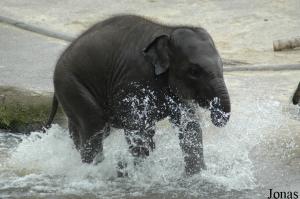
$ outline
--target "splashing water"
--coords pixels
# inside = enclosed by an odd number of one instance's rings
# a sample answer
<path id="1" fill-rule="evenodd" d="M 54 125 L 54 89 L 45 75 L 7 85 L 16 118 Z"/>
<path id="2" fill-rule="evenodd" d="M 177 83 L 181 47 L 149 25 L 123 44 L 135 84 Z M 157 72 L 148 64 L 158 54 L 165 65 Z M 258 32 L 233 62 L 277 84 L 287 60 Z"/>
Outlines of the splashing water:
<path id="1" fill-rule="evenodd" d="M 156 148 L 140 167 L 133 166 L 133 159 L 128 151 L 128 146 L 125 140 L 123 131 L 114 129 L 108 138 L 104 139 L 104 151 L 105 157 L 104 161 L 97 165 L 91 165 L 83 164 L 67 131 L 56 124 L 44 134 L 33 132 L 28 136 L 23 135 L 1 134 L 1 142 L 0 149 L 2 153 L 0 168 L 0 197 L 34 196 L 58 198 L 105 198 L 196 198 L 205 197 L 224 198 L 232 196 L 236 198 L 255 198 L 257 188 L 263 186 L 258 181 L 255 175 L 257 169 L 251 157 L 251 152 L 260 146 L 260 153 L 268 153 L 273 145 L 274 153 L 280 152 L 282 158 L 292 155 L 292 151 L 296 146 L 291 132 L 288 126 L 289 117 L 284 110 L 285 106 L 279 102 L 272 99 L 261 98 L 254 101 L 248 101 L 240 102 L 238 106 L 233 106 L 231 120 L 225 128 L 217 128 L 211 124 L 209 112 L 202 109 L 198 110 L 204 135 L 204 152 L 207 169 L 201 173 L 188 178 L 184 174 L 184 168 L 183 155 L 180 149 L 177 130 L 172 128 L 166 120 L 159 123 L 154 138 Z M 120 158 L 128 161 L 129 178 L 116 178 L 117 171 L 116 166 Z M 282 130 L 286 130 L 287 134 L 280 137 Z"/>

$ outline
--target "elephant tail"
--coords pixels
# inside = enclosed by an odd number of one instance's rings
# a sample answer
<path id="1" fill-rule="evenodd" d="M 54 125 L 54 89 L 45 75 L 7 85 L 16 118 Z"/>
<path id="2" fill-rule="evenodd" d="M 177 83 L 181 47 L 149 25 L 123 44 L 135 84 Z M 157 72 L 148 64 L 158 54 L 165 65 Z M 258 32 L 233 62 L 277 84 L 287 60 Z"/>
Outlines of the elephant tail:
<path id="1" fill-rule="evenodd" d="M 46 124 L 45 125 L 45 129 L 42 131 L 45 132 L 45 130 L 50 128 L 52 123 L 57 111 L 58 107 L 58 101 L 56 96 L 54 92 L 52 103 L 52 107 L 51 112 L 49 116 Z"/>

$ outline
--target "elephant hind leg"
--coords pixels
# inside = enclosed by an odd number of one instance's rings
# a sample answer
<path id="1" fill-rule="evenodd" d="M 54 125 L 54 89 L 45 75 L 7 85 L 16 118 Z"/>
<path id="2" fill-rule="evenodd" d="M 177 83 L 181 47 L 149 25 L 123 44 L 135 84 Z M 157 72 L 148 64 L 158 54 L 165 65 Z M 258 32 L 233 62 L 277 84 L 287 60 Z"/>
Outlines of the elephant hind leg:
<path id="1" fill-rule="evenodd" d="M 107 118 L 105 114 L 104 108 L 101 106 L 101 102 L 96 101 L 95 99 L 88 89 L 74 78 L 67 76 L 59 81 L 55 87 L 57 97 L 63 108 L 70 122 L 69 124 L 69 128 L 71 131 L 71 135 L 77 148 L 79 149 L 81 156 L 83 162 L 87 163 L 91 163 L 94 159 L 98 153 L 102 153 L 103 148 L 102 144 L 102 140 L 104 136 L 104 132 L 107 131 L 106 125 L 107 123 Z"/>
<path id="2" fill-rule="evenodd" d="M 89 110 L 87 107 L 85 113 L 88 115 L 83 115 L 81 118 L 80 122 L 80 126 L 81 130 L 79 134 L 80 136 L 80 151 L 79 149 L 82 159 L 82 161 L 86 163 L 92 163 L 96 156 L 98 157 L 96 161 L 99 162 L 103 159 L 103 144 L 102 142 L 109 129 L 103 115 L 101 115 L 102 111 L 98 109 L 94 110 Z"/>
<path id="3" fill-rule="evenodd" d="M 80 148 L 80 138 L 79 131 L 78 127 L 77 127 L 75 122 L 70 119 L 69 118 L 68 125 L 70 136 L 74 143 L 76 149 L 79 150 Z"/>
<path id="4" fill-rule="evenodd" d="M 84 136 L 81 135 L 82 132 L 87 132 L 87 129 L 83 130 L 80 129 L 83 127 L 81 127 L 77 124 L 71 120 L 69 120 L 69 128 L 70 136 L 72 139 L 77 150 L 80 151 L 81 157 L 83 162 L 87 163 L 91 163 L 95 158 L 96 163 L 98 163 L 102 161 L 104 157 L 102 153 L 103 150 L 102 141 L 103 138 L 109 129 L 104 127 L 102 130 L 100 130 L 96 133 L 90 137 Z"/>
<path id="5" fill-rule="evenodd" d="M 99 133 L 95 133 L 92 137 L 89 138 L 84 142 L 83 143 L 79 151 L 80 151 L 81 157 L 83 162 L 86 163 L 92 163 L 96 156 L 97 158 L 97 160 L 95 160 L 95 163 L 101 162 L 103 159 L 104 158 L 103 153 L 103 143 L 102 145 L 103 135 L 101 130 Z"/>

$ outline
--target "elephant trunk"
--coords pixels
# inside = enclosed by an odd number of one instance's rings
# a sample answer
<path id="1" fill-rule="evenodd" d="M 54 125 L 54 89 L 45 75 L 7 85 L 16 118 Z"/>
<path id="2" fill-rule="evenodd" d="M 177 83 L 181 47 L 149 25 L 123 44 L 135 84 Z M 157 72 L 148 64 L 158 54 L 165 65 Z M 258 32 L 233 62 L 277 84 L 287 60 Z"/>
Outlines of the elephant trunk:
<path id="1" fill-rule="evenodd" d="M 220 127 L 221 127 L 225 126 L 228 121 L 229 121 L 231 108 L 230 100 L 228 92 L 223 78 L 216 78 L 211 81 L 211 85 L 213 85 L 213 94 L 209 109 L 211 112 L 211 116 L 212 122 L 215 126 Z"/>

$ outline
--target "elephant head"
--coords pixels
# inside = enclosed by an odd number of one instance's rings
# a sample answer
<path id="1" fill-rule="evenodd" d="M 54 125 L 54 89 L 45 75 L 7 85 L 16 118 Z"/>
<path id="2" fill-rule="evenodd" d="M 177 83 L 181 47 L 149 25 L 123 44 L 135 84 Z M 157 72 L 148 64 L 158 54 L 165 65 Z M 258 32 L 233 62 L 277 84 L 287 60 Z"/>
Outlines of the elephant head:
<path id="1" fill-rule="evenodd" d="M 298 86 L 294 93 L 292 100 L 293 104 L 296 105 L 296 104 L 300 104 L 300 81 L 298 85 Z"/>
<path id="2" fill-rule="evenodd" d="M 205 29 L 199 28 L 177 28 L 169 34 L 164 34 L 157 37 L 143 50 L 147 60 L 151 62 L 155 69 L 155 75 L 158 76 L 168 72 L 168 81 L 171 89 L 180 99 L 187 100 L 195 100 L 202 108 L 208 108 L 211 112 L 211 117 L 213 124 L 219 127 L 224 126 L 230 118 L 230 112 L 231 108 L 229 95 L 223 77 L 223 64 L 221 59 L 212 39 Z"/>

